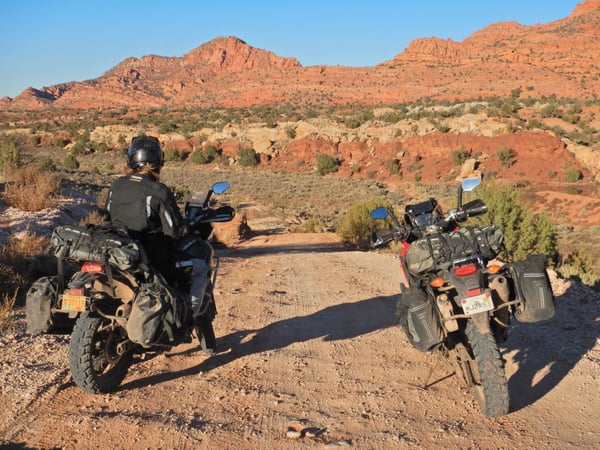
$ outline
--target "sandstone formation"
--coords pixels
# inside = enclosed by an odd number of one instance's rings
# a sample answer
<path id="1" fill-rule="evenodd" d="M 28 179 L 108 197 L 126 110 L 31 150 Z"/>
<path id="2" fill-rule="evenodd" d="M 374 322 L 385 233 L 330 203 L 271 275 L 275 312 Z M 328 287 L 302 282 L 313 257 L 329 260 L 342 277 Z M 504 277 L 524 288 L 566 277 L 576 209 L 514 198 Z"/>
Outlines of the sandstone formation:
<path id="1" fill-rule="evenodd" d="M 365 104 L 389 104 L 414 101 L 424 97 L 450 100 L 509 95 L 517 89 L 522 97 L 551 95 L 580 98 L 596 98 L 600 93 L 600 44 L 600 0 L 587 0 L 578 5 L 568 17 L 550 23 L 526 26 L 513 22 L 496 23 L 476 32 L 461 42 L 436 38 L 417 39 L 390 61 L 383 62 L 373 67 L 357 68 L 334 66 L 318 66 L 304 67 L 293 57 L 280 57 L 269 51 L 254 48 L 235 37 L 220 37 L 202 45 L 181 57 L 145 56 L 141 58 L 128 58 L 96 79 L 38 88 L 29 88 L 12 100 L 6 97 L 0 100 L 0 108 L 11 110 L 37 110 L 49 108 L 77 109 L 123 107 L 133 108 L 239 106 L 278 102 L 328 104 L 360 103 Z"/>

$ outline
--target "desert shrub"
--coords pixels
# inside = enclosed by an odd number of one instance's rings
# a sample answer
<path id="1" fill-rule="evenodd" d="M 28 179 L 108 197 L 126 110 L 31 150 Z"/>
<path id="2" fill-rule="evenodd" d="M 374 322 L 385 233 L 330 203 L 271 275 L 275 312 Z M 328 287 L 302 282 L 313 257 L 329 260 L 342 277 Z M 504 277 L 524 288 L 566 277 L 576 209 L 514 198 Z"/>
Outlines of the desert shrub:
<path id="1" fill-rule="evenodd" d="M 330 173 L 337 172 L 339 165 L 339 161 L 335 157 L 320 153 L 316 155 L 317 170 L 320 175 L 325 175 Z"/>
<path id="2" fill-rule="evenodd" d="M 516 260 L 523 259 L 529 254 L 544 253 L 551 264 L 556 262 L 558 254 L 557 247 L 557 232 L 556 227 L 546 214 L 533 212 L 530 208 L 521 203 L 518 192 L 510 187 L 493 183 L 480 188 L 478 193 L 488 206 L 488 213 L 472 220 L 479 224 L 493 224 L 503 227 L 506 248 L 509 258 Z"/>
<path id="3" fill-rule="evenodd" d="M 344 124 L 347 128 L 351 129 L 355 129 L 359 127 L 360 127 L 361 123 L 359 119 L 355 118 L 347 118 L 346 120 L 345 118 Z"/>
<path id="4" fill-rule="evenodd" d="M 464 146 L 457 150 L 452 151 L 452 160 L 455 165 L 462 165 L 471 155 L 471 150 L 466 149 Z"/>
<path id="5" fill-rule="evenodd" d="M 296 129 L 292 127 L 286 127 L 285 130 L 286 134 L 289 139 L 295 139 L 297 134 L 296 131 Z"/>
<path id="6" fill-rule="evenodd" d="M 212 161 L 212 157 L 211 159 L 204 150 L 198 150 L 193 151 L 190 157 L 191 162 L 195 164 L 206 164 Z"/>
<path id="7" fill-rule="evenodd" d="M 92 211 L 85 217 L 80 220 L 79 225 L 88 225 L 86 224 L 100 225 L 100 226 L 108 224 L 108 217 L 100 212 L 98 211 Z"/>
<path id="8" fill-rule="evenodd" d="M 391 204 L 387 200 L 379 199 L 372 199 L 352 205 L 347 213 L 342 217 L 338 226 L 336 232 L 345 242 L 363 249 L 368 249 L 371 237 L 374 232 L 381 229 L 390 228 L 390 223 L 386 220 L 375 220 L 370 217 L 370 212 L 377 208 L 382 206 L 391 208 Z"/>
<path id="9" fill-rule="evenodd" d="M 314 218 L 310 218 L 294 227 L 293 227 L 292 231 L 296 233 L 316 233 L 329 231 L 328 230 L 327 226 L 321 221 L 317 218 L 312 217 Z"/>
<path id="10" fill-rule="evenodd" d="M 168 148 L 164 150 L 164 158 L 165 162 L 177 162 L 181 161 L 185 158 L 184 157 L 183 153 L 175 149 L 171 148 Z"/>
<path id="11" fill-rule="evenodd" d="M 504 168 L 508 168 L 512 166 L 515 162 L 515 154 L 514 150 L 508 147 L 501 147 L 496 151 L 496 155 Z"/>
<path id="12" fill-rule="evenodd" d="M 564 171 L 563 177 L 565 182 L 576 182 L 582 179 L 583 176 L 580 170 L 576 168 L 572 167 L 570 167 Z"/>
<path id="13" fill-rule="evenodd" d="M 75 170 L 79 168 L 79 163 L 77 159 L 73 153 L 69 153 L 64 159 L 62 163 L 65 168 L 71 170 Z"/>
<path id="14" fill-rule="evenodd" d="M 51 172 L 41 169 L 37 166 L 33 165 L 29 165 L 21 168 L 13 167 L 5 169 L 5 176 L 8 181 L 5 186 L 5 191 L 3 197 L 4 201 L 11 206 L 27 211 L 38 211 L 54 205 L 55 201 L 54 199 L 59 192 L 60 188 L 61 179 Z"/>
<path id="15" fill-rule="evenodd" d="M 0 247 L 0 331 L 11 322 L 13 308 L 18 298 L 20 288 L 33 279 L 34 275 L 40 270 L 40 265 L 37 258 L 45 252 L 46 252 L 50 244 L 49 239 L 28 231 L 17 237 L 13 235 L 8 238 L 8 243 Z"/>
<path id="16" fill-rule="evenodd" d="M 258 161 L 258 156 L 256 152 L 253 148 L 242 148 L 244 149 L 239 149 L 237 155 L 239 164 L 243 167 L 252 167 L 257 165 L 259 160 Z"/>
<path id="17" fill-rule="evenodd" d="M 592 254 L 585 250 L 575 249 L 566 259 L 559 269 L 561 275 L 568 278 L 571 277 L 577 277 L 582 283 L 595 288 L 600 282 L 600 277 L 594 272 L 594 258 Z"/>
<path id="18" fill-rule="evenodd" d="M 390 160 L 386 160 L 385 165 L 388 170 L 389 170 L 390 174 L 398 174 L 400 170 L 400 165 L 401 167 L 400 161 L 396 159 L 388 159 Z"/>
<path id="19" fill-rule="evenodd" d="M 38 167 L 42 170 L 47 171 L 56 171 L 57 169 L 56 164 L 52 158 L 48 157 L 44 157 L 40 159 L 38 163 Z"/>
<path id="20" fill-rule="evenodd" d="M 0 333 L 11 324 L 12 318 L 13 308 L 16 301 L 18 291 L 16 290 L 11 293 L 7 292 L 3 290 L 0 299 Z M 1 279 L 5 270 L 9 270 L 8 267 L 5 267 L 0 264 L 0 279 Z"/>
<path id="21" fill-rule="evenodd" d="M 21 162 L 20 157 L 20 153 L 15 143 L 10 141 L 0 143 L 0 170 L 4 170 L 5 167 L 10 166 L 20 166 Z"/>

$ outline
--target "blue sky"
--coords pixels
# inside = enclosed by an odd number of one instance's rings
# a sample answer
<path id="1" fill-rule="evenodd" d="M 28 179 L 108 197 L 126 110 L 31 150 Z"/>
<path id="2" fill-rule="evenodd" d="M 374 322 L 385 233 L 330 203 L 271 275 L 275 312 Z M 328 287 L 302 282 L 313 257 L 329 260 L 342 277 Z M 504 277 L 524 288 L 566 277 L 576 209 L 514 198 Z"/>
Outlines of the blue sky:
<path id="1" fill-rule="evenodd" d="M 303 66 L 321 65 L 371 66 L 391 59 L 406 48 L 411 40 L 423 37 L 436 37 L 461 41 L 474 32 L 492 23 L 513 20 L 525 25 L 545 23 L 563 18 L 570 14 L 580 0 L 411 0 L 298 0 L 292 1 L 204 0 L 2 0 L 0 4 L 0 96 L 14 97 L 28 87 L 40 88 L 60 83 L 97 78 L 127 57 L 140 57 L 151 54 L 178 57 L 218 36 L 236 36 L 254 47 L 271 51 L 280 56 L 297 58 Z"/>

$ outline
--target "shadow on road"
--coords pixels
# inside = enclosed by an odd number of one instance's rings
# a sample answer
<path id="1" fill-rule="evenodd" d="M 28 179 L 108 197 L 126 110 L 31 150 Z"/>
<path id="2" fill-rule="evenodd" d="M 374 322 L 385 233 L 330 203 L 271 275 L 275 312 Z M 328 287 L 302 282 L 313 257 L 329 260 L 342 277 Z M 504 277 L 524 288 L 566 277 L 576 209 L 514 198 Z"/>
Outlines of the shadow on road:
<path id="1" fill-rule="evenodd" d="M 505 351 L 519 367 L 508 381 L 511 403 L 511 411 L 517 411 L 536 402 L 558 385 L 595 344 L 600 333 L 600 295 L 590 289 L 574 284 L 567 292 L 556 299 L 556 317 L 552 320 L 535 324 L 518 323 L 514 319 L 509 334 L 509 338 L 505 345 Z"/>
<path id="2" fill-rule="evenodd" d="M 195 366 L 178 372 L 158 374 L 132 381 L 121 386 L 123 390 L 134 389 L 204 372 L 227 364 L 239 358 L 271 350 L 284 348 L 292 344 L 317 339 L 328 341 L 334 341 L 350 339 L 395 325 L 395 310 L 396 296 L 381 296 L 352 303 L 345 303 L 328 307 L 309 315 L 294 317 L 277 321 L 257 330 L 244 330 L 235 332 L 218 339 L 220 353 L 214 355 Z M 253 337 L 245 341 L 248 336 Z"/>
<path id="3" fill-rule="evenodd" d="M 294 253 L 298 254 L 305 253 L 328 253 L 349 251 L 343 243 L 287 243 L 279 245 L 269 245 L 267 241 L 264 245 L 255 245 L 247 247 L 242 247 L 219 249 L 217 255 L 221 257 L 242 258 L 271 254 L 282 253 Z"/>

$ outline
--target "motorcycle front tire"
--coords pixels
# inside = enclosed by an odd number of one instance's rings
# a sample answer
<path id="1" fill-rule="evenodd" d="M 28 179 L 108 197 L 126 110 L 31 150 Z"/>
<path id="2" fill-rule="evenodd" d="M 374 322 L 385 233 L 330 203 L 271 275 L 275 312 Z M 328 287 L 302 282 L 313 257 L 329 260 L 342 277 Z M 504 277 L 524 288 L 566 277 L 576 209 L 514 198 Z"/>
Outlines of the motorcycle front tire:
<path id="1" fill-rule="evenodd" d="M 126 375 L 132 361 L 131 352 L 120 355 L 116 354 L 116 345 L 123 339 L 114 328 L 110 327 L 110 321 L 101 317 L 92 316 L 87 310 L 80 315 L 75 324 L 71 337 L 69 349 L 69 363 L 73 379 L 79 388 L 87 392 L 97 394 L 111 392 L 120 384 Z"/>

